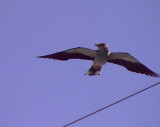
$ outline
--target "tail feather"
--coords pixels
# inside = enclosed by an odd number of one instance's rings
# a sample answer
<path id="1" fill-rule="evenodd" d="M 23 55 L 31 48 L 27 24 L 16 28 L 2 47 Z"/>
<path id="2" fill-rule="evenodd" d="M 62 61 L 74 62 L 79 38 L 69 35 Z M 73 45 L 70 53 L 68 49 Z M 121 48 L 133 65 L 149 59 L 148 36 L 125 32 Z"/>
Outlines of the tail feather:
<path id="1" fill-rule="evenodd" d="M 86 75 L 90 75 L 91 76 L 96 75 L 100 75 L 100 74 L 102 67 L 100 66 L 94 66 L 92 65 L 90 69 L 84 74 Z"/>

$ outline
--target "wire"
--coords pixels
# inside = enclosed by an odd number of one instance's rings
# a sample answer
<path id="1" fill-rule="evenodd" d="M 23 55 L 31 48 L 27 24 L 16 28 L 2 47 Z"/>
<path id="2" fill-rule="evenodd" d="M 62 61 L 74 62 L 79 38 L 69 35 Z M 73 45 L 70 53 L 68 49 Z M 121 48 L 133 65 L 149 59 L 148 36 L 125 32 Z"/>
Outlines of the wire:
<path id="1" fill-rule="evenodd" d="M 66 127 L 75 123 L 82 120 L 83 119 L 87 118 L 88 117 L 101 111 L 110 107 L 123 101 L 129 98 L 131 98 L 131 97 L 136 95 L 149 89 L 159 84 L 160 84 L 160 82 L 159 82 L 157 83 L 156 83 L 139 91 L 128 96 L 117 101 L 102 108 L 93 112 L 78 119 L 63 126 L 64 127 Z"/>

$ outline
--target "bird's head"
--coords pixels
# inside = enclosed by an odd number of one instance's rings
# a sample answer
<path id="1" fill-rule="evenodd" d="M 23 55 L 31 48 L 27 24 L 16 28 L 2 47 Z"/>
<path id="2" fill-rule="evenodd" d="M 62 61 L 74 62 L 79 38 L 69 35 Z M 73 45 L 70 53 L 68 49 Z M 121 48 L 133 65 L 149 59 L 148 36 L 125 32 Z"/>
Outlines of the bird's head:
<path id="1" fill-rule="evenodd" d="M 99 47 L 97 48 L 102 47 L 108 47 L 108 45 L 104 43 L 96 43 L 95 46 Z"/>
<path id="2" fill-rule="evenodd" d="M 108 45 L 104 43 L 96 43 L 95 46 L 97 46 L 99 50 L 105 49 L 103 50 L 109 51 Z"/>

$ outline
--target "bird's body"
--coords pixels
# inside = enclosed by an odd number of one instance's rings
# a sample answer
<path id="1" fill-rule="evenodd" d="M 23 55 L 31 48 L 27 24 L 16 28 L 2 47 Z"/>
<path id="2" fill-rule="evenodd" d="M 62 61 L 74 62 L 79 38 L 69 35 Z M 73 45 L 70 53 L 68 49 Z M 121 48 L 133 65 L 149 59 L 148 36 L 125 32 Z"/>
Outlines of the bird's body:
<path id="1" fill-rule="evenodd" d="M 103 48 L 99 48 L 99 51 L 98 49 L 96 56 L 95 54 L 95 58 L 93 64 L 93 65 L 97 65 L 100 66 L 104 65 L 107 61 L 109 54 L 110 53 L 106 47 L 101 47 Z"/>
<path id="2" fill-rule="evenodd" d="M 96 54 L 93 61 L 93 65 L 91 67 L 85 74 L 86 75 L 100 75 L 101 70 L 103 65 L 106 64 L 106 63 L 108 59 L 109 53 L 110 53 L 107 47 L 105 46 L 101 47 L 98 48 L 100 49 L 96 51 Z M 95 45 L 98 46 L 98 44 Z"/>
<path id="3" fill-rule="evenodd" d="M 51 54 L 43 56 L 38 57 L 41 58 L 48 58 L 60 60 L 78 59 L 91 60 L 93 61 L 93 66 L 92 64 L 91 68 L 84 74 L 92 76 L 95 75 L 100 75 L 101 70 L 103 65 L 107 63 L 106 62 L 117 64 L 123 66 L 129 70 L 130 71 L 134 72 L 148 75 L 154 77 L 160 77 L 160 75 L 154 72 L 148 68 L 140 62 L 135 58 L 128 53 L 120 53 L 122 52 L 114 53 L 110 52 L 108 46 L 104 43 L 98 43 L 100 44 L 95 44 L 98 48 L 98 50 L 94 50 L 86 48 L 80 47 L 75 48 L 66 50 L 64 51 Z"/>

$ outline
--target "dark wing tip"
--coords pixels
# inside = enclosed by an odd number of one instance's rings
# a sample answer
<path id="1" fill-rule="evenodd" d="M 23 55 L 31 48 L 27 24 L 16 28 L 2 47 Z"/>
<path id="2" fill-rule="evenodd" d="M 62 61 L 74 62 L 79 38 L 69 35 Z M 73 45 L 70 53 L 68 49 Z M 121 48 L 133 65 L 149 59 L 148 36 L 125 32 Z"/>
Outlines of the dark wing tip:
<path id="1" fill-rule="evenodd" d="M 46 55 L 42 56 L 37 56 L 37 58 L 51 58 L 51 56 L 49 55 Z"/>
<path id="2" fill-rule="evenodd" d="M 51 59 L 64 60 L 69 60 L 69 59 L 68 55 L 64 52 L 60 52 L 52 54 L 41 56 L 36 57 L 39 58 L 46 58 Z"/>
<path id="3" fill-rule="evenodd" d="M 37 56 L 37 58 L 44 58 L 44 56 Z"/>
<path id="4" fill-rule="evenodd" d="M 152 72 L 152 74 L 150 76 L 158 78 L 160 77 L 160 75 L 154 72 Z"/>
<path id="5" fill-rule="evenodd" d="M 140 63 L 136 63 L 135 67 L 137 68 L 138 72 L 138 73 L 145 74 L 152 77 L 156 77 L 156 78 L 160 77 L 160 75 L 156 73 L 144 65 Z"/>

